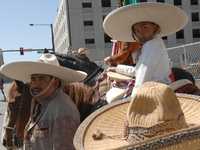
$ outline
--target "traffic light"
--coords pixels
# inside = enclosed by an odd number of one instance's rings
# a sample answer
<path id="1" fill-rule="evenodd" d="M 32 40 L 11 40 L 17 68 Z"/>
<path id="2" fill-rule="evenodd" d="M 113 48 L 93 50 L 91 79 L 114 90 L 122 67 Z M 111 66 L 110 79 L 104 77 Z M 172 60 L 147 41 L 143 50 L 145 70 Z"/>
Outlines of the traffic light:
<path id="1" fill-rule="evenodd" d="M 49 53 L 48 49 L 46 48 L 44 48 L 44 52 L 42 53 Z"/>
<path id="2" fill-rule="evenodd" d="M 22 47 L 20 47 L 20 55 L 24 55 L 24 48 Z"/>

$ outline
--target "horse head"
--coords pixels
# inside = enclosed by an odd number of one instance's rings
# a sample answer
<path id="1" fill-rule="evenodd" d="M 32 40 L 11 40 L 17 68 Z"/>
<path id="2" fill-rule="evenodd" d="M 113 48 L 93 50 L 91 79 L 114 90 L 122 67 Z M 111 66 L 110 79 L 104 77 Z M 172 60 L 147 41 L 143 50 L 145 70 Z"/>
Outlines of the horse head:
<path id="1" fill-rule="evenodd" d="M 4 145 L 13 147 L 14 146 L 23 146 L 17 142 L 23 141 L 24 129 L 28 120 L 30 115 L 31 101 L 32 97 L 30 94 L 29 89 L 29 85 L 27 84 L 25 84 L 19 81 L 14 81 L 11 85 L 10 89 L 8 92 L 8 96 L 7 103 L 8 101 L 7 112 L 5 118 L 6 118 L 4 124 L 5 122 L 4 128 L 5 126 L 5 134 L 3 135 L 4 141 Z"/>

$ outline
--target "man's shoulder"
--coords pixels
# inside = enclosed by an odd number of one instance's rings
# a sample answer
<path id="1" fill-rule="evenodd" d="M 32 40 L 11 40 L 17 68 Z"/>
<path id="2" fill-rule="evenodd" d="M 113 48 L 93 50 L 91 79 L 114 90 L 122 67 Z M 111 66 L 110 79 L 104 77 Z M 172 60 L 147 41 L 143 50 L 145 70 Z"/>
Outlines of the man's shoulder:
<path id="1" fill-rule="evenodd" d="M 76 106 L 73 102 L 70 97 L 63 92 L 60 92 L 57 96 L 52 99 L 48 105 L 47 109 L 48 113 L 51 117 L 51 118 L 53 117 L 54 119 L 60 117 L 58 118 L 66 116 L 73 118 L 75 120 L 79 120 L 79 114 L 78 110 Z"/>
<path id="2" fill-rule="evenodd" d="M 72 99 L 61 90 L 62 91 L 59 91 L 55 97 L 49 102 L 49 107 L 48 105 L 49 109 L 55 110 L 58 109 L 61 111 L 62 109 L 62 111 L 66 111 L 66 109 L 76 109 L 76 105 L 73 103 Z"/>
<path id="3" fill-rule="evenodd" d="M 144 45 L 144 47 L 158 47 L 162 48 L 165 47 L 163 40 L 159 37 L 156 37 L 151 40 L 147 41 Z"/>
<path id="4" fill-rule="evenodd" d="M 149 54 L 154 54 L 152 55 L 156 54 L 158 55 L 163 52 L 163 50 L 167 49 L 166 48 L 162 39 L 160 38 L 155 38 L 147 42 L 143 45 L 143 52 Z"/>
<path id="5" fill-rule="evenodd" d="M 69 105 L 67 104 L 72 102 L 72 101 L 70 97 L 66 94 L 65 95 L 64 91 L 60 90 L 56 95 L 50 102 L 49 105 L 55 105 L 53 106 L 62 105 Z"/>

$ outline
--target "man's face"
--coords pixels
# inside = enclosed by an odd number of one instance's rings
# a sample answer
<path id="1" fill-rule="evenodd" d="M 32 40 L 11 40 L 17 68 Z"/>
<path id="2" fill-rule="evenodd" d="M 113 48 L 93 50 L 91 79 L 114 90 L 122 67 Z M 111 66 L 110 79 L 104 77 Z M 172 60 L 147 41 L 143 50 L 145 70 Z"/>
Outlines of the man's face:
<path id="1" fill-rule="evenodd" d="M 132 26 L 132 34 L 134 38 L 137 38 L 137 40 L 140 40 L 138 41 L 143 43 L 150 40 L 154 38 L 154 37 L 157 33 L 159 30 L 159 26 L 153 23 L 149 22 L 139 22 L 141 23 L 137 23 Z"/>
<path id="2" fill-rule="evenodd" d="M 46 89 L 50 82 L 52 78 L 52 76 L 40 74 L 33 74 L 32 76 L 31 74 L 31 78 L 30 85 L 31 91 L 33 95 L 37 95 L 45 89 Z"/>

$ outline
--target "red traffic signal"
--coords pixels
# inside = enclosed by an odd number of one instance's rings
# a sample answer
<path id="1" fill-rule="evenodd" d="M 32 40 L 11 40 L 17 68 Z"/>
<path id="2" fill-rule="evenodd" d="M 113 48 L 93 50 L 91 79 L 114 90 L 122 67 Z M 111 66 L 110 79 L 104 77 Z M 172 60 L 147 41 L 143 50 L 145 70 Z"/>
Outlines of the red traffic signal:
<path id="1" fill-rule="evenodd" d="M 20 47 L 20 55 L 24 55 L 24 48 L 22 47 Z"/>
<path id="2" fill-rule="evenodd" d="M 42 53 L 49 53 L 48 49 L 46 48 L 44 48 L 44 52 Z"/>

